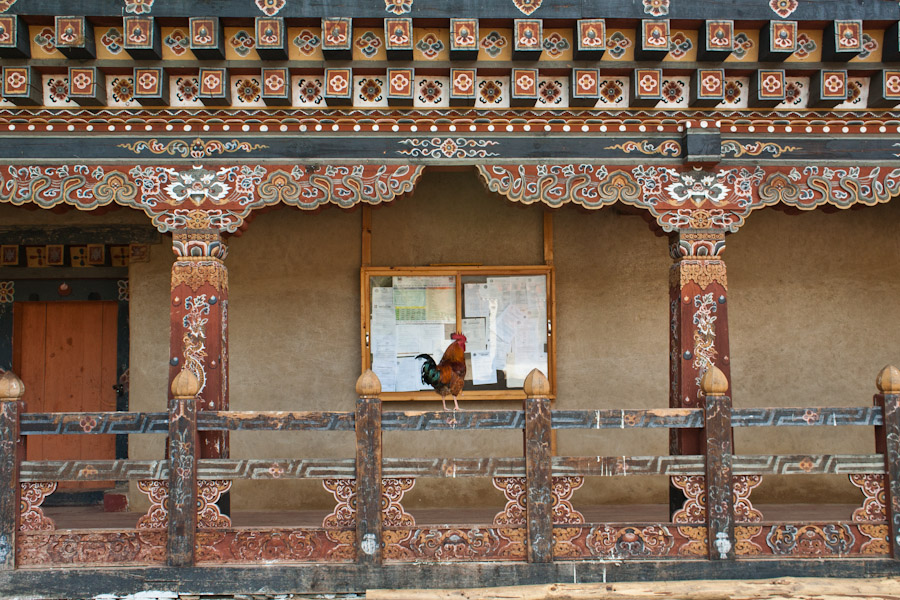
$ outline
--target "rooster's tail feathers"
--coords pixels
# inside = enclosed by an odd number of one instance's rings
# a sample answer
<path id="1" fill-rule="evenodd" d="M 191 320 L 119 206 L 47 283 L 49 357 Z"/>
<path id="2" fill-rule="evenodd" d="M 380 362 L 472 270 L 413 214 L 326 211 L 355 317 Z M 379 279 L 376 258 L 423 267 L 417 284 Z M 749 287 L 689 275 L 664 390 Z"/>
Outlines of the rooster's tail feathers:
<path id="1" fill-rule="evenodd" d="M 424 359 L 421 372 L 422 376 L 422 383 L 433 386 L 440 382 L 441 374 L 433 358 L 427 354 L 421 354 L 415 357 L 418 359 Z"/>

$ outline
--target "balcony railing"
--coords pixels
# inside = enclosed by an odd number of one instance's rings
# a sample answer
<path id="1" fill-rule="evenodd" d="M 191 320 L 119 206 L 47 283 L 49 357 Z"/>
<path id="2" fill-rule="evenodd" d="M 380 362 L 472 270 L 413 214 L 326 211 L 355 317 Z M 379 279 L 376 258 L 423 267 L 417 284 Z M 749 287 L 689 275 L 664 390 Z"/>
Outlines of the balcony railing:
<path id="1" fill-rule="evenodd" d="M 7 372 L 0 384 L 0 570 L 111 566 L 186 568 L 211 565 L 338 564 L 370 569 L 399 564 L 479 562 L 541 564 L 611 561 L 688 561 L 732 564 L 763 559 L 819 558 L 884 560 L 892 573 L 900 556 L 900 370 L 888 367 L 880 374 L 873 407 L 792 407 L 733 409 L 722 373 L 713 367 L 702 379 L 703 409 L 615 409 L 552 411 L 546 377 L 534 370 L 525 383 L 527 397 L 522 410 L 469 410 L 454 412 L 383 411 L 378 378 L 369 370 L 357 382 L 358 399 L 355 412 L 198 411 L 199 383 L 188 369 L 175 378 L 169 412 L 23 413 L 21 381 Z M 336 498 L 335 510 L 317 527 L 234 527 L 215 505 L 221 495 L 237 479 L 319 479 Z M 863 502 L 849 520 L 772 521 L 751 504 L 750 493 L 764 475 L 846 474 L 863 493 Z M 133 529 L 54 529 L 40 504 L 63 481 L 114 481 L 138 481 L 154 505 Z M 589 477 L 666 476 L 687 498 L 666 523 L 588 522 L 572 503 L 572 492 Z M 201 459 L 198 455 L 198 431 L 355 431 L 356 459 Z M 418 478 L 456 478 L 487 477 L 506 495 L 507 505 L 491 522 L 418 525 L 401 500 Z M 682 456 L 552 456 L 552 429 L 608 430 L 649 428 L 703 430 L 705 454 Z M 760 427 L 817 427 L 854 426 L 874 428 L 876 454 L 734 455 L 733 428 Z M 168 434 L 168 460 L 23 461 L 25 441 L 30 435 Z M 525 448 L 521 456 L 460 458 L 393 458 L 382 452 L 382 432 L 522 430 Z"/>

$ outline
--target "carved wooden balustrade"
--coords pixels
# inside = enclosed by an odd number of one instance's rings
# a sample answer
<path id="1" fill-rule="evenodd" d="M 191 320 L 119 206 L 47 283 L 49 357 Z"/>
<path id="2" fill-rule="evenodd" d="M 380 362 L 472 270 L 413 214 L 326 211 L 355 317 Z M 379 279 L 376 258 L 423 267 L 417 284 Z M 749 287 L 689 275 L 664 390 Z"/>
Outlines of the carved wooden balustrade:
<path id="1" fill-rule="evenodd" d="M 900 556 L 900 371 L 888 366 L 878 375 L 874 407 L 827 408 L 821 407 L 732 409 L 726 376 L 714 366 L 703 377 L 704 408 L 644 410 L 618 409 L 550 411 L 548 380 L 537 370 L 527 377 L 524 410 L 470 410 L 455 412 L 382 411 L 379 379 L 369 370 L 358 380 L 356 412 L 250 412 L 197 410 L 198 379 L 185 368 L 174 381 L 168 413 L 24 413 L 22 383 L 9 371 L 0 380 L 0 569 L 117 566 L 161 566 L 187 568 L 204 565 L 338 564 L 381 570 L 392 564 L 434 562 L 453 564 L 488 561 L 551 566 L 562 562 L 652 560 L 737 564 L 755 559 L 837 558 L 881 560 L 892 573 Z M 219 513 L 216 502 L 234 479 L 280 479 L 320 479 L 336 498 L 336 508 L 319 527 L 261 528 L 233 527 L 229 518 Z M 765 475 L 847 474 L 865 497 L 848 522 L 770 522 L 750 503 L 750 494 Z M 154 504 L 133 530 L 58 530 L 39 505 L 60 481 L 137 481 Z M 573 505 L 572 496 L 588 477 L 650 476 L 668 476 L 687 500 L 665 523 L 590 523 Z M 356 459 L 198 459 L 197 431 L 355 431 Z M 401 500 L 418 478 L 491 477 L 508 502 L 489 524 L 418 525 Z M 551 430 L 557 429 L 639 429 L 643 428 L 702 429 L 705 455 L 659 456 L 551 456 Z M 811 427 L 836 425 L 874 427 L 877 453 L 861 455 L 733 455 L 732 434 L 734 427 Z M 395 458 L 382 456 L 382 431 L 523 430 L 525 455 L 505 458 Z M 47 434 L 169 434 L 169 460 L 61 461 L 24 461 L 23 447 L 29 436 Z"/>

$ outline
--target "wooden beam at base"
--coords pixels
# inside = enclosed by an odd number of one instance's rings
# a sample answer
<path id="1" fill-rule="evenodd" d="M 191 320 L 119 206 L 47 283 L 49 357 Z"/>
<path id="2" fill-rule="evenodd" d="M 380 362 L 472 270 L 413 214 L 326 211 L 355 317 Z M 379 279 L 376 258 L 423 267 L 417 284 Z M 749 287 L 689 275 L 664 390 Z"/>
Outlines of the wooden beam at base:
<path id="1" fill-rule="evenodd" d="M 861 597 L 891 599 L 900 598 L 900 579 L 846 579 L 838 581 L 825 578 L 781 578 L 755 581 L 734 580 L 674 582 L 665 581 L 630 583 L 559 584 L 469 589 L 397 590 L 366 590 L 366 600 L 619 600 L 657 600 L 661 598 L 677 598 L 681 600 L 717 600 L 721 599 L 772 600 L 854 600 Z"/>
<path id="2" fill-rule="evenodd" d="M 43 597 L 50 588 L 57 597 L 85 598 L 103 594 L 126 595 L 148 590 L 170 590 L 182 595 L 217 594 L 244 594 L 253 589 L 265 589 L 267 594 L 310 593 L 361 593 L 367 590 L 404 588 L 439 589 L 453 585 L 453 589 L 482 588 L 502 584 L 513 586 L 559 584 L 576 582 L 621 588 L 624 582 L 730 579 L 777 578 L 790 577 L 802 572 L 812 577 L 828 577 L 836 585 L 848 584 L 845 578 L 900 577 L 900 561 L 881 559 L 826 559 L 718 561 L 692 560 L 654 560 L 535 563 L 515 562 L 461 563 L 387 563 L 380 567 L 365 567 L 353 564 L 311 564 L 169 568 L 165 567 L 67 568 L 0 571 L 0 587 L 5 597 Z M 877 597 L 898 598 L 900 585 L 894 580 L 891 593 Z M 403 598 L 414 598 L 413 592 L 406 592 Z"/>

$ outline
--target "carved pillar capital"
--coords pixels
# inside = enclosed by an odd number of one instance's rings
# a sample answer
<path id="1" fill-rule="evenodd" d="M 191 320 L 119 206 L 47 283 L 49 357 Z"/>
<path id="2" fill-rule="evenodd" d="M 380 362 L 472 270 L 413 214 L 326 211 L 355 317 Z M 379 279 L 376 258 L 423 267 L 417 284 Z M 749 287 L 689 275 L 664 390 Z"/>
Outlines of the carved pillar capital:
<path id="1" fill-rule="evenodd" d="M 221 232 L 216 229 L 181 229 L 173 232 L 173 252 L 179 260 L 184 259 L 211 259 L 222 260 L 226 258 L 228 249 L 222 238 Z"/>
<path id="2" fill-rule="evenodd" d="M 670 237 L 670 254 L 674 260 L 691 259 L 706 259 L 719 257 L 725 248 L 725 232 L 720 229 L 699 229 L 685 228 L 673 233 Z"/>

